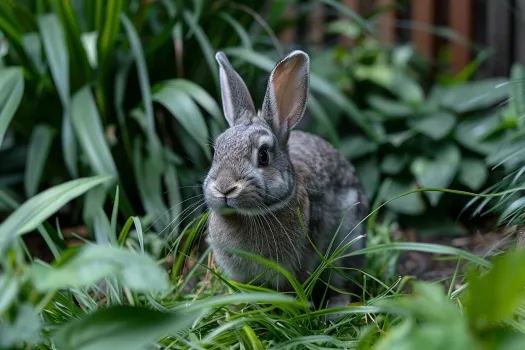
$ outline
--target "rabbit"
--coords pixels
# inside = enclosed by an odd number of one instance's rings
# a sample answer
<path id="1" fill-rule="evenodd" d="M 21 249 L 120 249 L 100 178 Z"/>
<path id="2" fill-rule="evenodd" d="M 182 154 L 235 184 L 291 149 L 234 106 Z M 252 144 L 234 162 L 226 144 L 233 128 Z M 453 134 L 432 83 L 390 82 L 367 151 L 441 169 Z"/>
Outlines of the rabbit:
<path id="1" fill-rule="evenodd" d="M 366 247 L 365 222 L 357 226 L 367 215 L 369 208 L 368 200 L 352 166 L 335 148 L 322 138 L 313 134 L 293 129 L 300 121 L 305 111 L 309 87 L 310 57 L 304 52 L 296 49 L 277 63 L 271 72 L 261 110 L 257 112 L 246 85 L 222 51 L 215 54 L 219 67 L 221 95 L 223 112 L 229 127 L 215 139 L 212 163 L 203 181 L 204 200 L 209 211 L 206 240 L 213 252 L 215 264 L 232 280 L 243 283 L 264 284 L 277 291 L 294 292 L 286 278 L 260 263 L 232 252 L 231 248 L 245 251 L 275 262 L 287 270 L 300 282 L 304 282 L 320 263 L 321 259 L 309 240 L 308 235 L 319 251 L 324 255 L 335 233 L 339 232 L 332 246 L 331 251 L 352 241 L 351 250 Z M 344 293 L 338 293 L 328 287 L 328 303 L 324 306 L 344 306 L 351 302 L 352 281 L 335 271 L 327 269 L 322 275 L 323 280 Z M 337 267 L 363 268 L 365 261 L 362 254 L 337 260 Z M 345 273 L 352 275 L 352 270 L 345 269 Z M 326 285 L 321 283 L 324 292 Z"/>

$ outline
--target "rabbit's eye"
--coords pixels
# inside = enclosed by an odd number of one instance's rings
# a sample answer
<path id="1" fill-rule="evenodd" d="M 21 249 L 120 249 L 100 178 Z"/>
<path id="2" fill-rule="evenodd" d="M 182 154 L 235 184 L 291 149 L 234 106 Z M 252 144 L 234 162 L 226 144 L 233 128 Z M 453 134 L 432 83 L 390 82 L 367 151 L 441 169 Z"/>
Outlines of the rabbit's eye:
<path id="1" fill-rule="evenodd" d="M 269 156 L 268 149 L 264 147 L 263 147 L 259 149 L 258 154 L 258 165 L 260 166 L 264 166 L 268 165 L 269 161 Z"/>

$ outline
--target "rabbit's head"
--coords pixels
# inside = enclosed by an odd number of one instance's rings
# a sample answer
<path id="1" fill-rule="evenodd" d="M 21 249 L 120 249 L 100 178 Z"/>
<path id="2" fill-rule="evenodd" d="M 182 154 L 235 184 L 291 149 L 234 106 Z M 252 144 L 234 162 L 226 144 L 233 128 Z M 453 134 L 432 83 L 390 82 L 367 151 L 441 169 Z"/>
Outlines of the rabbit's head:
<path id="1" fill-rule="evenodd" d="M 243 80 L 233 68 L 223 52 L 217 53 L 216 58 L 219 64 L 223 112 L 229 126 L 215 141 L 213 162 L 203 184 L 205 200 L 210 209 L 219 213 L 234 212 L 245 215 L 254 215 L 285 206 L 295 193 L 295 174 L 287 152 L 287 143 L 290 132 L 302 117 L 305 110 L 309 84 L 309 56 L 301 51 L 293 51 L 276 65 L 270 76 L 262 108 L 258 113 L 255 109 L 252 99 Z"/>

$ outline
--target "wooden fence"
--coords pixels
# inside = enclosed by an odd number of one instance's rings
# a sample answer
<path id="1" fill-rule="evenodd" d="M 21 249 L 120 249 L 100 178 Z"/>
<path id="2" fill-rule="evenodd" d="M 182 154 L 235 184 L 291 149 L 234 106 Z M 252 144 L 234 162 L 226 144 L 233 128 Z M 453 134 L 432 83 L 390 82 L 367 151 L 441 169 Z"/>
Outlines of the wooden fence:
<path id="1" fill-rule="evenodd" d="M 510 66 L 515 62 L 525 63 L 525 0 L 372 0 L 337 0 L 365 18 L 379 10 L 391 9 L 378 15 L 375 20 L 375 35 L 386 43 L 411 43 L 421 53 L 431 59 L 435 59 L 444 49 L 448 50 L 452 69 L 457 72 L 464 68 L 476 55 L 482 49 L 493 49 L 492 54 L 482 67 L 481 74 L 485 76 L 504 76 L 508 74 Z M 341 16 L 341 12 L 328 5 L 322 0 L 298 0 L 288 7 L 287 16 L 295 19 L 299 14 L 298 8 L 309 6 L 302 24 L 283 33 L 281 39 L 285 42 L 295 42 L 321 46 L 330 44 L 326 37 L 324 24 Z M 342 37 L 337 39 L 340 44 L 351 46 L 352 41 Z"/>

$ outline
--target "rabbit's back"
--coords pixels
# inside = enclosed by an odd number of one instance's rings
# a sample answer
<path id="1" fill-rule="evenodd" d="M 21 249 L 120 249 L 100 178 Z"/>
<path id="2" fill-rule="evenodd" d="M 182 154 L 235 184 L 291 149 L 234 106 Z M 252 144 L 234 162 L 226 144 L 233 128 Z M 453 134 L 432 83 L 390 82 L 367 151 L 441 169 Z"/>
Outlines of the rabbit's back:
<path id="1" fill-rule="evenodd" d="M 325 252 L 339 227 L 339 233 L 334 242 L 332 252 L 342 240 L 344 244 L 364 233 L 365 223 L 358 224 L 364 219 L 368 212 L 369 202 L 356 175 L 354 167 L 329 143 L 320 137 L 306 132 L 298 131 L 291 131 L 288 147 L 291 160 L 302 183 L 308 194 L 310 205 L 310 214 L 309 231 L 320 251 Z M 352 244 L 350 250 L 361 249 L 365 244 L 365 240 L 361 239 Z M 340 263 L 344 265 L 360 265 L 360 259 L 348 259 Z"/>

